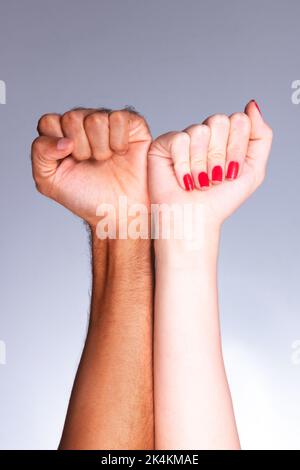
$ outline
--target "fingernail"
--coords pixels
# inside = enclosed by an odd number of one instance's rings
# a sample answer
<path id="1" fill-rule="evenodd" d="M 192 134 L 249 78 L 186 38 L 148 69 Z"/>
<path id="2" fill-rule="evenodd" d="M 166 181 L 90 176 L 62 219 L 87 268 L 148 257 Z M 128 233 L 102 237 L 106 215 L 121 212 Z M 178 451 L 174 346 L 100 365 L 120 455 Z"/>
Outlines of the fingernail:
<path id="1" fill-rule="evenodd" d="M 69 148 L 70 144 L 70 139 L 66 138 L 62 138 L 58 140 L 57 145 L 57 150 L 67 150 L 65 149 Z"/>
<path id="2" fill-rule="evenodd" d="M 194 189 L 194 183 L 191 175 L 190 174 L 186 174 L 185 176 L 184 174 L 183 180 L 185 188 L 188 191 L 190 191 Z"/>
<path id="3" fill-rule="evenodd" d="M 208 187 L 209 185 L 209 181 L 208 174 L 205 172 L 200 172 L 198 176 L 198 180 L 200 185 L 200 187 Z"/>
<path id="4" fill-rule="evenodd" d="M 230 161 L 228 166 L 227 171 L 226 178 L 229 179 L 236 179 L 238 175 L 239 167 L 239 163 L 236 161 Z"/>
<path id="5" fill-rule="evenodd" d="M 218 166 L 213 167 L 212 172 L 212 181 L 219 182 L 221 182 L 223 179 L 223 170 L 221 166 L 220 165 L 216 165 Z"/>
<path id="6" fill-rule="evenodd" d="M 256 101 L 253 99 L 252 101 L 255 105 L 260 114 L 262 115 L 262 113 Z"/>

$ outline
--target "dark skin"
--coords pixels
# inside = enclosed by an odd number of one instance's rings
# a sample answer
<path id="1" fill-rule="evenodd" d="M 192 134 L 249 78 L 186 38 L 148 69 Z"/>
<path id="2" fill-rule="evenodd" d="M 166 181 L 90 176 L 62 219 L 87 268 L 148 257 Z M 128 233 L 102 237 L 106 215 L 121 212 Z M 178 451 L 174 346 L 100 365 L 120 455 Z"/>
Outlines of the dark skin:
<path id="1" fill-rule="evenodd" d="M 100 241 L 95 237 L 92 242 L 93 260 L 93 287 L 91 316 L 87 339 L 74 385 L 60 447 L 62 449 L 149 449 L 153 448 L 152 352 L 152 278 L 149 241 L 140 240 L 126 240 Z"/>
<path id="2" fill-rule="evenodd" d="M 98 110 L 80 109 L 62 115 L 46 115 L 40 120 L 38 128 L 40 137 L 34 141 L 32 155 L 34 176 L 38 189 L 44 194 L 62 204 L 88 223 L 91 231 L 93 280 L 90 322 L 86 342 L 74 384 L 60 445 L 60 449 L 154 449 L 153 414 L 152 339 L 152 300 L 153 294 L 150 240 L 100 240 L 96 233 L 98 219 L 95 214 L 98 204 L 105 202 L 117 206 L 119 196 L 126 196 L 129 203 L 141 203 L 149 207 L 147 180 L 147 154 L 151 140 L 149 129 L 143 118 L 127 110 L 110 113 Z"/>

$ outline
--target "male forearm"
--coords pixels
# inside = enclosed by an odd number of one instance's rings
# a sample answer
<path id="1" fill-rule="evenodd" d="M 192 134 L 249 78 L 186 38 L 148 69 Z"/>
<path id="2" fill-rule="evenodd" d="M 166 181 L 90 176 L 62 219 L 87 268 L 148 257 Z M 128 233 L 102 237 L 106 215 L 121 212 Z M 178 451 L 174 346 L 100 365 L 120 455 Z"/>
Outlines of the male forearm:
<path id="1" fill-rule="evenodd" d="M 152 352 L 152 278 L 150 244 L 150 240 L 99 240 L 93 233 L 92 240 L 93 280 L 91 314 L 87 339 L 73 390 L 60 448 L 119 449 L 153 449 L 153 407 Z"/>
<path id="2" fill-rule="evenodd" d="M 230 395 L 223 362 L 219 325 L 216 271 L 218 244 L 218 236 L 211 235 L 198 251 L 181 250 L 181 241 L 171 249 L 167 247 L 173 242 L 157 242 L 156 292 L 155 305 L 155 345 L 154 343 L 156 449 L 227 449 L 238 448 L 239 444 Z"/>

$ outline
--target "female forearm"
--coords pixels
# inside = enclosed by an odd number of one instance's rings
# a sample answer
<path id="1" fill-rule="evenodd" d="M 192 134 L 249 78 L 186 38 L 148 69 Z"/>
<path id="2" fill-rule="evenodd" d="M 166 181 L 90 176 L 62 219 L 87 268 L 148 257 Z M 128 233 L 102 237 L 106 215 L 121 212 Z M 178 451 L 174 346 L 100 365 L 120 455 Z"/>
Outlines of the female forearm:
<path id="1" fill-rule="evenodd" d="M 73 390 L 61 444 L 61 448 L 116 449 L 146 449 L 153 448 L 153 438 L 152 341 L 152 278 L 149 240 L 109 240 L 101 241 L 94 236 L 92 242 L 93 264 L 93 285 L 90 323 L 86 342 Z"/>
<path id="2" fill-rule="evenodd" d="M 152 143 L 149 153 L 149 184 L 151 201 L 158 205 L 181 207 L 195 210 L 198 214 L 203 237 L 195 237 L 182 251 L 183 243 L 158 240 L 156 244 L 157 266 L 155 314 L 155 398 L 156 448 L 192 448 L 237 449 L 239 445 L 232 406 L 223 363 L 219 326 L 217 298 L 216 273 L 218 234 L 221 225 L 258 187 L 263 182 L 272 141 L 272 131 L 263 118 L 256 102 L 252 100 L 246 105 L 244 113 L 238 112 L 228 116 L 221 114 L 211 115 L 200 124 L 194 124 L 179 132 L 170 132 L 160 136 Z"/>
<path id="3" fill-rule="evenodd" d="M 239 445 L 231 399 L 225 372 L 222 354 L 218 313 L 217 280 L 216 272 L 218 245 L 218 236 L 210 235 L 196 251 L 190 250 L 184 243 L 178 242 L 158 241 L 156 245 L 157 260 L 156 274 L 154 356 L 155 366 L 155 399 L 156 449 L 238 449 Z"/>

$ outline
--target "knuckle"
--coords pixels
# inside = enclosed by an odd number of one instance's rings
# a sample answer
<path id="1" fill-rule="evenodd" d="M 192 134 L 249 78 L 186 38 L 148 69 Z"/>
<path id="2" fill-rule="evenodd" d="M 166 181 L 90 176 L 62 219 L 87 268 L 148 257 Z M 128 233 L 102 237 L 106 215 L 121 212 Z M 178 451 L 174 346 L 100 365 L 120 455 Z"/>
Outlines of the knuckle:
<path id="1" fill-rule="evenodd" d="M 130 115 L 143 118 L 143 117 L 139 112 L 134 106 L 126 106 L 120 111 L 125 111 L 129 113 Z"/>
<path id="2" fill-rule="evenodd" d="M 231 124 L 233 124 L 236 126 L 237 126 L 248 129 L 250 126 L 250 120 L 248 116 L 244 113 L 242 112 L 233 113 L 230 119 L 231 120 Z"/>
<path id="3" fill-rule="evenodd" d="M 48 126 L 51 125 L 55 118 L 56 118 L 57 114 L 47 113 L 43 115 L 42 115 L 38 121 L 37 128 L 38 132 L 39 131 L 43 129 L 47 129 Z"/>
<path id="4" fill-rule="evenodd" d="M 209 123 L 211 124 L 220 126 L 225 127 L 229 127 L 230 121 L 228 116 L 224 114 L 215 114 L 209 118 Z"/>
<path id="5" fill-rule="evenodd" d="M 198 130 L 199 134 L 204 137 L 208 137 L 209 139 L 211 132 L 209 126 L 205 124 L 202 124 L 198 125 Z"/>
<path id="6" fill-rule="evenodd" d="M 62 122 L 63 126 L 78 126 L 82 121 L 82 112 L 78 110 L 71 110 L 63 114 L 62 118 Z"/>
<path id="7" fill-rule="evenodd" d="M 108 125 L 108 116 L 106 113 L 100 112 L 95 112 L 86 116 L 84 120 L 84 125 L 88 127 L 90 127 Z"/>
<path id="8" fill-rule="evenodd" d="M 209 126 L 205 124 L 195 124 L 191 129 L 191 133 L 195 135 L 196 137 L 201 138 L 209 138 L 211 133 Z"/>
<path id="9" fill-rule="evenodd" d="M 114 121 L 114 122 L 119 123 L 123 122 L 124 117 L 128 116 L 128 111 L 126 110 L 116 110 L 111 112 L 109 118 Z"/>
<path id="10" fill-rule="evenodd" d="M 185 132 L 178 132 L 174 134 L 172 138 L 173 144 L 174 145 L 182 144 L 187 145 L 189 144 L 190 140 L 190 139 L 189 135 Z"/>

